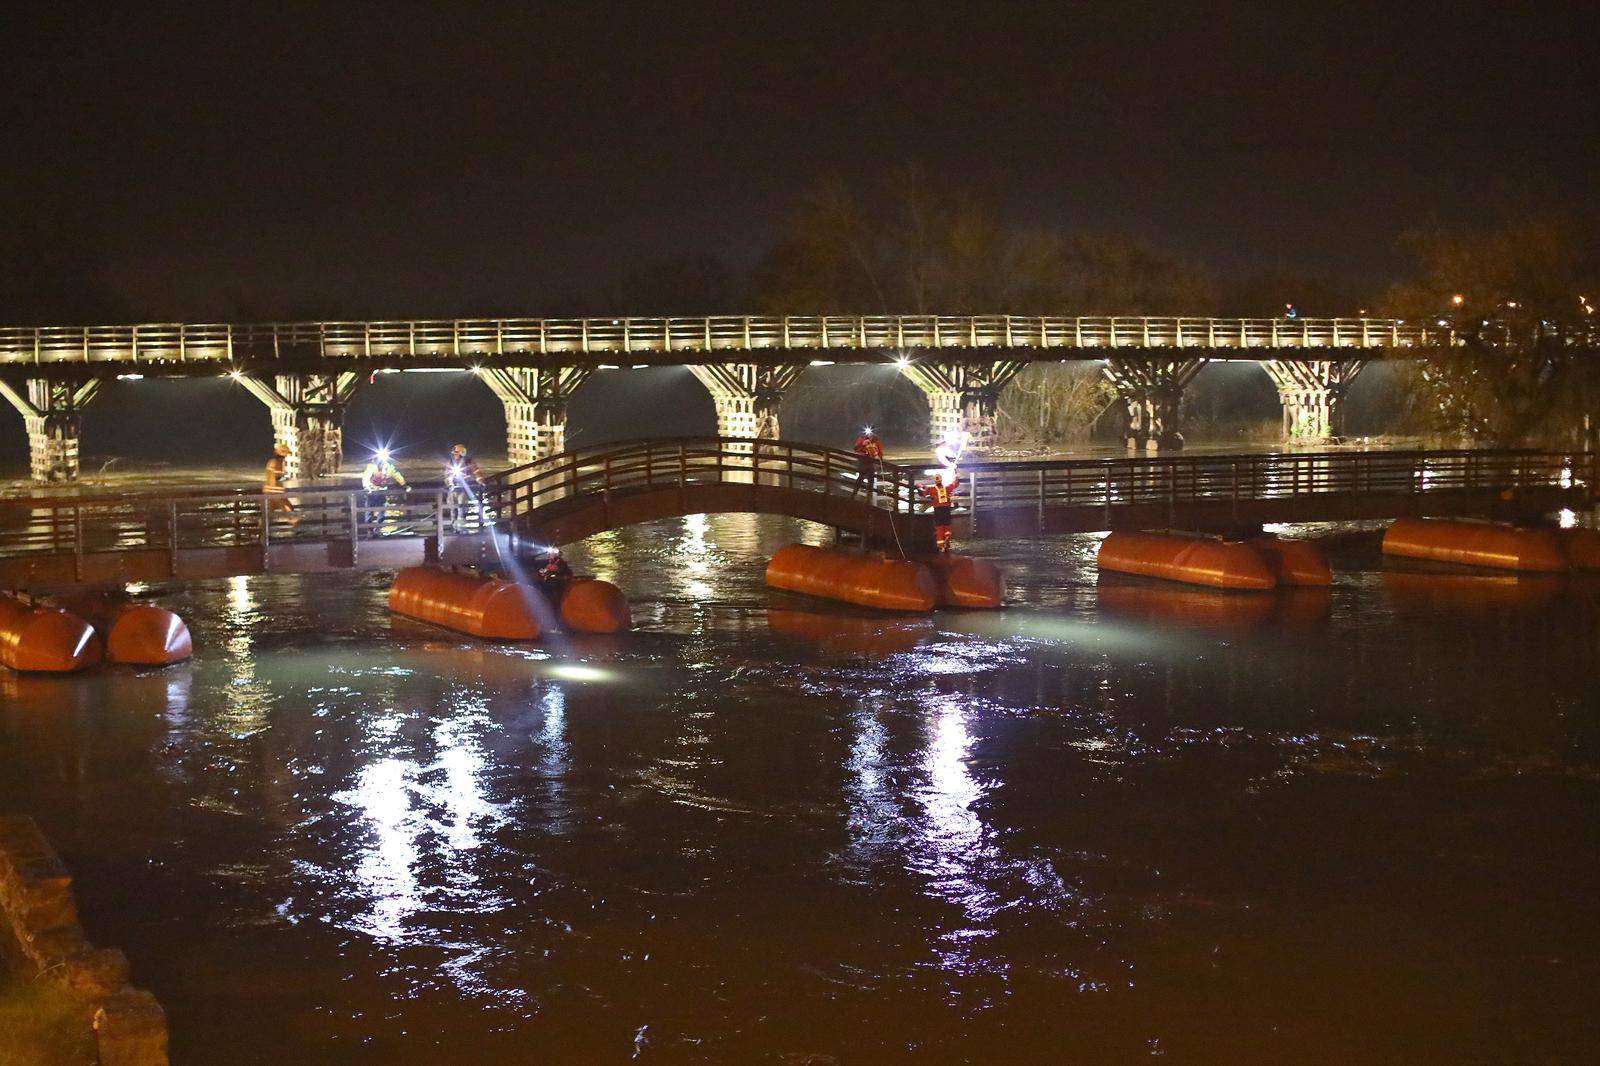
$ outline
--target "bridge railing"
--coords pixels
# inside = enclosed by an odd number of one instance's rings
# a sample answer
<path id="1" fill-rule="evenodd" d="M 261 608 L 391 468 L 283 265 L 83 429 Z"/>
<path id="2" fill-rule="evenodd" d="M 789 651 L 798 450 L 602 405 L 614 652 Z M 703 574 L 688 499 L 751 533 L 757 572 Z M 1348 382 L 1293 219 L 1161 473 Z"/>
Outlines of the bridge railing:
<path id="1" fill-rule="evenodd" d="M 1385 496 L 1489 490 L 1513 493 L 1533 489 L 1586 488 L 1592 496 L 1600 485 L 1600 456 L 1590 452 L 1446 450 L 1169 456 L 965 464 L 962 469 L 963 486 L 956 499 L 959 513 L 1010 508 L 1110 507 L 1129 504 L 1268 500 L 1318 495 Z"/>
<path id="2" fill-rule="evenodd" d="M 485 497 L 491 512 L 506 521 L 573 497 L 618 494 L 649 489 L 723 483 L 733 483 L 867 498 L 867 488 L 858 476 L 858 457 L 853 453 L 821 446 L 768 439 L 700 437 L 628 442 L 566 452 L 488 477 Z M 915 471 L 883 463 L 875 476 L 870 502 L 882 509 L 908 513 L 916 507 Z"/>
<path id="3" fill-rule="evenodd" d="M 666 355 L 671 362 L 678 353 L 954 349 L 1053 349 L 1346 350 L 1414 348 L 1458 343 L 1448 320 L 1231 318 L 1163 316 L 870 315 L 866 316 L 756 316 L 472 319 L 304 322 L 248 324 L 184 323 L 0 328 L 0 365 L 227 363 L 242 357 L 256 363 L 305 358 L 462 361 L 522 355 Z M 1569 344 L 1592 347 L 1600 342 L 1600 329 L 1568 335 Z M 1479 331 L 1492 341 L 1511 337 L 1510 325 L 1491 323 Z"/>
<path id="4" fill-rule="evenodd" d="M 0 500 L 0 558 L 39 554 L 80 556 L 97 552 L 245 548 L 295 541 L 359 543 L 385 537 L 442 535 L 455 523 L 468 532 L 479 527 L 478 515 L 468 507 L 455 514 L 442 487 L 429 487 L 413 493 L 390 493 L 377 500 L 358 490 L 289 490 L 285 493 L 133 494 L 104 497 L 41 497 Z"/>

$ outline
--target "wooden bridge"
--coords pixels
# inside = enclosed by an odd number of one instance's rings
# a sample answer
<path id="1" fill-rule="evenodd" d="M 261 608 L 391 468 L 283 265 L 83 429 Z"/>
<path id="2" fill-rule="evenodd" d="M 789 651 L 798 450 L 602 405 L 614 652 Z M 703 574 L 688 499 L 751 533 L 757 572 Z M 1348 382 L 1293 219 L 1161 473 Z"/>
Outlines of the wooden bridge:
<path id="1" fill-rule="evenodd" d="M 712 394 L 720 436 L 776 436 L 782 394 L 808 366 L 841 362 L 884 364 L 909 379 L 928 397 L 931 441 L 962 431 L 979 449 L 993 442 L 999 393 L 1028 363 L 1096 359 L 1126 407 L 1130 447 L 1165 451 L 1180 444 L 1181 394 L 1207 362 L 1243 359 L 1261 364 L 1280 394 L 1286 436 L 1305 442 L 1339 438 L 1347 387 L 1369 358 L 1480 341 L 1496 345 L 1519 339 L 1510 323 L 1473 321 L 1469 334 L 1457 332 L 1454 320 L 926 315 L 547 318 L 0 327 L 0 395 L 23 416 L 28 429 L 34 478 L 46 481 L 77 477 L 82 410 L 106 378 L 228 376 L 266 405 L 293 478 L 329 476 L 342 466 L 342 413 L 357 389 L 377 371 L 453 370 L 476 373 L 506 407 L 508 457 L 516 463 L 562 453 L 571 394 L 597 371 L 669 365 L 687 367 Z M 1559 334 L 1560 343 L 1587 350 L 1600 346 L 1600 329 Z"/>
<path id="2" fill-rule="evenodd" d="M 737 511 L 792 516 L 864 534 L 881 544 L 927 545 L 932 529 L 914 486 L 927 480 L 926 470 L 884 464 L 869 494 L 851 452 L 790 442 L 735 437 L 641 441 L 583 449 L 514 468 L 491 477 L 482 498 L 484 526 L 475 507 L 454 514 L 442 485 L 387 496 L 380 506 L 350 489 L 291 489 L 287 496 L 239 492 L 29 498 L 0 501 L 0 589 L 219 577 L 240 574 L 396 567 L 430 561 L 480 562 L 572 542 L 601 531 L 680 515 Z M 1543 451 L 1377 451 L 1065 460 L 965 465 L 957 534 L 1012 537 L 1113 529 L 1184 528 L 1221 530 L 1265 522 L 1308 522 L 1427 515 L 1523 517 L 1593 506 L 1600 481 L 1600 456 Z"/>
<path id="3" fill-rule="evenodd" d="M 425 368 L 523 365 L 529 357 L 564 364 L 624 355 L 630 365 L 671 365 L 745 359 L 761 353 L 787 363 L 797 353 L 825 353 L 838 360 L 881 362 L 887 352 L 1004 350 L 1028 359 L 1028 352 L 1051 353 L 1044 358 L 1102 358 L 1111 350 L 1188 349 L 1215 358 L 1269 359 L 1280 353 L 1305 353 L 1321 358 L 1457 343 L 1460 339 L 1448 320 L 1402 320 L 1386 318 L 1227 318 L 1167 316 L 1078 317 L 994 315 L 730 316 L 692 317 L 530 318 L 303 322 L 247 324 L 183 323 L 0 328 L 0 367 L 25 370 L 68 369 L 87 375 L 129 373 L 192 375 L 246 367 L 258 369 Z M 1592 347 L 1600 340 L 1597 334 L 1570 337 L 1569 343 Z M 1509 325 L 1487 329 L 1490 340 L 1510 337 Z"/>

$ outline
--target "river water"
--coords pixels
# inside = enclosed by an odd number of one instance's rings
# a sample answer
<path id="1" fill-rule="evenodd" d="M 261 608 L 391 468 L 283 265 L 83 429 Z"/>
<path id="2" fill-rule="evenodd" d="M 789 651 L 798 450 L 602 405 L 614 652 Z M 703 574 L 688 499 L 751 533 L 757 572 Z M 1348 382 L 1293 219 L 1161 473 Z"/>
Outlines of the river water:
<path id="1" fill-rule="evenodd" d="M 1120 1061 L 1158 1056 L 1181 1062 L 1592 1062 L 1600 965 L 1600 594 L 1594 584 L 1383 571 L 1372 530 L 1324 530 L 1341 573 L 1332 591 L 1256 598 L 1095 577 L 1093 536 L 975 545 L 1009 570 L 1013 607 L 892 621 L 768 597 L 762 563 L 779 544 L 824 532 L 789 520 L 733 515 L 675 520 L 597 537 L 570 553 L 578 568 L 617 580 L 633 597 L 638 632 L 511 647 L 483 644 L 388 616 L 385 574 L 243 578 L 161 591 L 192 625 L 194 661 L 153 674 L 111 669 L 71 680 L 0 677 L 0 809 L 34 813 L 71 865 L 92 939 L 124 948 L 169 1011 L 177 1063 L 875 1062 Z"/>

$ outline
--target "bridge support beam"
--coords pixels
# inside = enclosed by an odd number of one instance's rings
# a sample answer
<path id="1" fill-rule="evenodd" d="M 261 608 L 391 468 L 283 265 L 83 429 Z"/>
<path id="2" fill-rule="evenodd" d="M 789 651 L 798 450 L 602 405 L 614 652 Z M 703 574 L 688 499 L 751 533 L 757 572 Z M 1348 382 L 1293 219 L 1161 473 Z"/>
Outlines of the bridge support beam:
<path id="1" fill-rule="evenodd" d="M 1026 364 L 1018 361 L 971 363 L 919 360 L 902 365 L 902 373 L 924 392 L 930 407 L 930 447 L 936 449 L 949 437 L 965 434 L 967 451 L 982 452 L 998 445 L 997 415 L 999 394 Z"/>
<path id="2" fill-rule="evenodd" d="M 564 451 L 568 404 L 571 394 L 592 374 L 592 368 L 558 367 L 549 369 L 533 368 L 482 369 L 479 374 L 505 406 L 508 462 L 515 466 L 539 460 Z"/>
<path id="3" fill-rule="evenodd" d="M 1163 358 L 1114 357 L 1106 361 L 1105 374 L 1126 407 L 1128 416 L 1127 445 L 1129 450 L 1154 452 L 1179 449 L 1184 445 L 1181 427 L 1183 392 L 1206 362 L 1201 358 L 1176 359 Z"/>
<path id="4" fill-rule="evenodd" d="M 347 371 L 334 373 L 277 374 L 271 381 L 253 374 L 239 374 L 236 380 L 267 406 L 271 414 L 275 443 L 287 447 L 285 477 L 292 480 L 309 480 L 335 475 L 343 465 L 342 422 L 345 408 L 362 380 L 359 373 Z"/>
<path id="5" fill-rule="evenodd" d="M 780 435 L 779 417 L 782 395 L 806 367 L 798 365 L 741 364 L 696 365 L 688 367 L 711 395 L 717 412 L 717 434 L 722 437 L 744 437 L 762 439 L 777 439 Z"/>
<path id="6" fill-rule="evenodd" d="M 40 378 L 27 380 L 20 389 L 7 381 L 0 381 L 0 393 L 23 416 L 30 446 L 30 470 L 33 480 L 44 482 L 69 481 L 78 478 L 80 467 L 81 411 L 96 395 L 100 386 L 99 379 L 77 382 Z"/>
<path id="7" fill-rule="evenodd" d="M 1295 443 L 1321 443 L 1344 437 L 1344 403 L 1350 384 L 1365 365 L 1365 360 L 1338 361 L 1274 360 L 1261 363 L 1276 385 L 1283 411 L 1283 435 L 1285 440 Z"/>

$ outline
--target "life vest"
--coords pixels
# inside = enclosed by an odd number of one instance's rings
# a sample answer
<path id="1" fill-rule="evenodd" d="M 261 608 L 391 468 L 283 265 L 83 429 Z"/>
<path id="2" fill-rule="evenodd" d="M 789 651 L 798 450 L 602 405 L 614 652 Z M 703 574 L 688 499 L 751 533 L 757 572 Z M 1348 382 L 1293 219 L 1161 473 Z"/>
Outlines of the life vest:
<path id="1" fill-rule="evenodd" d="M 923 491 L 935 507 L 947 507 L 952 505 L 954 492 L 958 485 L 958 481 L 947 486 L 938 484 L 927 486 Z"/>
<path id="2" fill-rule="evenodd" d="M 363 486 L 369 491 L 374 491 L 386 488 L 392 482 L 399 480 L 398 472 L 392 464 L 384 464 L 370 463 L 363 473 Z"/>
<path id="3" fill-rule="evenodd" d="M 861 435 L 855 440 L 854 450 L 858 455 L 878 459 L 883 458 L 883 450 L 881 442 L 878 438 Z"/>

